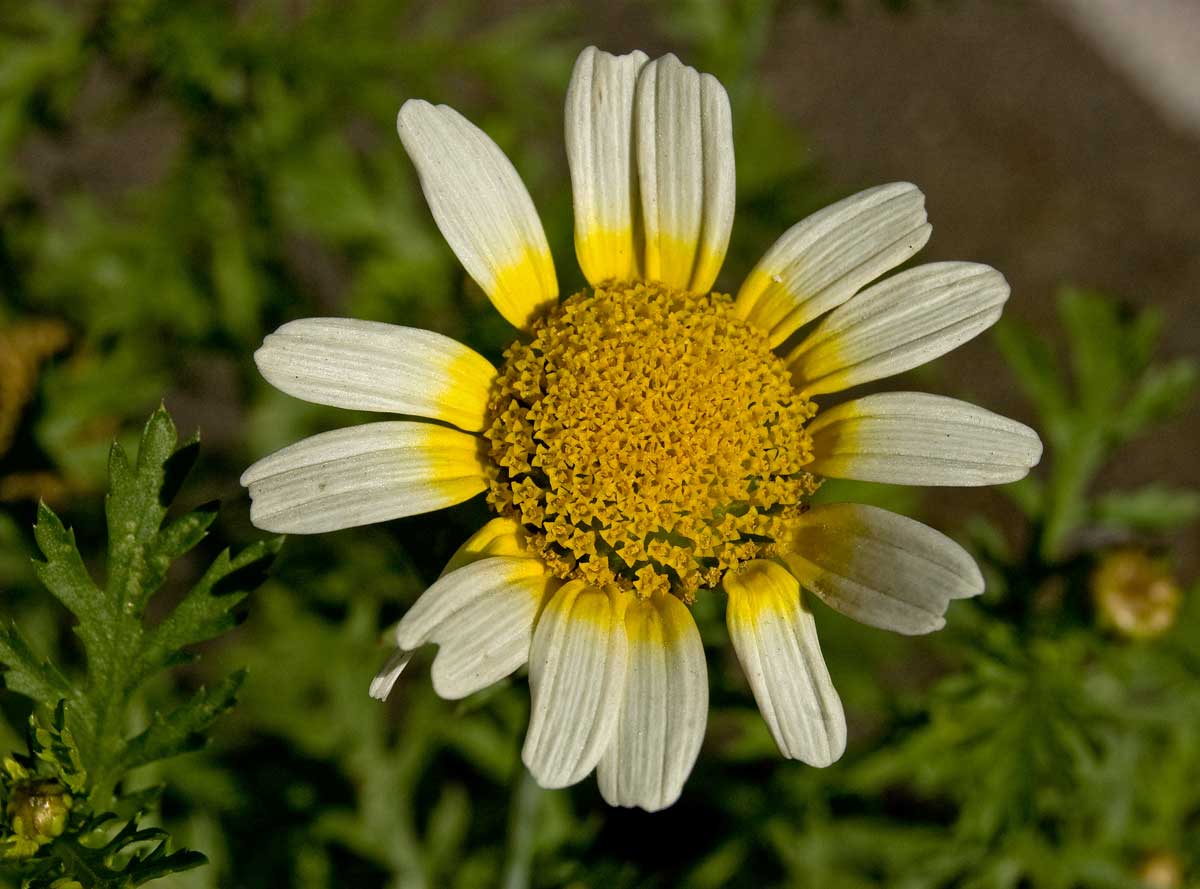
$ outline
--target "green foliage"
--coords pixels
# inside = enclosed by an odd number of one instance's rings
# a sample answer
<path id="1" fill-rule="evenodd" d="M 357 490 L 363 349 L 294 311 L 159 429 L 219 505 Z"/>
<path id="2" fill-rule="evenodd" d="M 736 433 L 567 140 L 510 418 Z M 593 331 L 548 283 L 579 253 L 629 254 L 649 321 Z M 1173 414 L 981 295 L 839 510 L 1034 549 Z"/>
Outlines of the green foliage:
<path id="1" fill-rule="evenodd" d="M 138 827 L 136 821 L 158 798 L 158 787 L 120 799 L 118 808 L 128 813 L 124 821 L 114 812 L 91 814 L 86 803 L 81 807 L 78 799 L 86 798 L 88 783 L 73 736 L 66 724 L 65 702 L 60 701 L 47 725 L 42 725 L 36 718 L 31 720 L 31 767 L 27 769 L 15 759 L 8 759 L 1 784 L 8 823 L 0 840 L 0 860 L 21 879 L 24 889 L 62 889 L 76 884 L 103 889 L 129 889 L 168 875 L 188 870 L 205 863 L 204 855 L 187 849 L 169 851 L 170 838 L 165 829 Z M 39 768 L 55 776 L 47 778 L 32 777 Z"/>
<path id="2" fill-rule="evenodd" d="M 93 581 L 73 534 L 47 505 L 39 504 L 34 536 L 44 559 L 34 565 L 38 580 L 73 616 L 87 667 L 78 679 L 36 653 L 12 620 L 0 633 L 0 659 L 8 689 L 28 696 L 55 716 L 48 722 L 33 717 L 31 758 L 76 795 L 77 807 L 70 834 L 54 840 L 36 860 L 23 864 L 23 875 L 37 886 L 65 876 L 101 887 L 133 886 L 204 861 L 196 852 L 168 853 L 165 831 L 138 828 L 133 819 L 143 806 L 138 801 L 124 826 L 101 844 L 86 841 L 114 819 L 113 808 L 130 808 L 118 787 L 130 770 L 204 746 L 210 722 L 232 705 L 245 674 L 235 672 L 165 713 L 154 712 L 143 729 L 130 733 L 130 708 L 148 681 L 163 670 L 192 660 L 191 647 L 233 627 L 237 606 L 260 580 L 280 541 L 255 543 L 234 556 L 224 549 L 194 585 L 150 623 L 147 612 L 173 564 L 201 542 L 217 515 L 216 504 L 207 504 L 167 521 L 168 511 L 198 455 L 198 439 L 179 444 L 175 425 L 162 407 L 147 422 L 134 461 L 114 442 L 109 462 L 110 488 L 105 509 L 109 534 L 105 584 Z M 125 853 L 128 848 L 159 840 L 151 851 Z"/>
<path id="3" fill-rule="evenodd" d="M 1031 481 L 1012 487 L 1015 501 L 1040 525 L 1042 558 L 1060 558 L 1068 551 L 1072 536 L 1094 523 L 1129 531 L 1159 531 L 1179 529 L 1196 519 L 1200 505 L 1197 492 L 1172 491 L 1158 485 L 1125 492 L 1109 492 L 1096 502 L 1089 500 L 1089 485 L 1118 449 L 1156 425 L 1182 412 L 1194 391 L 1198 373 L 1196 362 L 1184 359 L 1162 365 L 1151 361 L 1162 323 L 1161 313 L 1150 309 L 1130 316 L 1113 300 L 1085 291 L 1067 288 L 1058 295 L 1058 311 L 1067 336 L 1070 370 L 1060 365 L 1053 342 L 1018 322 L 1007 318 L 998 325 L 996 340 L 1022 389 L 1038 412 L 1052 464 L 1051 480 L 1043 487 Z"/>
<path id="4" fill-rule="evenodd" d="M 1104 494 L 1098 497 L 1094 505 L 1094 515 L 1101 523 L 1118 528 L 1152 533 L 1183 528 L 1195 522 L 1200 515 L 1200 492 L 1183 489 L 1175 489 L 1159 484 L 1151 484 L 1140 488 Z"/>
<path id="5" fill-rule="evenodd" d="M 864 759 L 854 771 L 852 787 L 858 793 L 878 794 L 903 783 L 923 796 L 953 804 L 959 810 L 950 836 L 922 866 L 972 887 L 1027 880 L 1031 886 L 1138 886 L 1119 864 L 1129 847 L 1152 849 L 1172 842 L 1191 849 L 1200 836 L 1176 837 L 1161 823 L 1147 823 L 1147 815 L 1158 803 L 1161 785 L 1137 786 L 1129 771 L 1132 764 L 1153 762 L 1169 774 L 1198 765 L 1190 727 L 1200 713 L 1195 684 L 1176 686 L 1173 665 L 1177 651 L 1142 653 L 1136 660 L 1093 633 L 1075 631 L 1026 641 L 1001 625 L 992 625 L 982 648 L 974 635 L 963 648 L 966 670 L 939 683 L 929 694 L 928 722 Z M 1193 812 L 1200 806 L 1200 794 L 1192 787 L 1182 808 Z M 1200 628 L 1193 624 L 1176 630 L 1177 641 Z M 1147 700 L 1170 701 L 1171 707 L 1147 706 Z"/>
<path id="6" fill-rule="evenodd" d="M 990 582 L 983 602 L 959 608 L 937 646 L 955 668 L 917 696 L 900 696 L 895 721 L 878 746 L 847 763 L 838 791 L 858 809 L 851 836 L 876 840 L 872 850 L 821 860 L 822 839 L 809 833 L 800 849 L 816 849 L 818 865 L 792 851 L 786 860 L 799 880 L 869 886 L 883 872 L 890 887 L 1140 887 L 1131 863 L 1164 849 L 1200 849 L 1200 789 L 1176 776 L 1200 770 L 1200 749 L 1192 729 L 1200 715 L 1200 668 L 1188 646 L 1200 630 L 1197 587 L 1184 596 L 1188 605 L 1167 636 L 1148 646 L 1130 647 L 1098 630 L 1095 567 L 1106 558 L 1107 547 L 1186 527 L 1200 515 L 1200 493 L 1155 484 L 1127 491 L 1092 492 L 1093 481 L 1116 451 L 1181 409 L 1196 376 L 1193 364 L 1155 365 L 1152 352 L 1161 320 L 1155 311 L 1124 316 L 1116 300 L 1069 288 L 1058 299 L 1068 346 L 1069 373 L 1059 362 L 1050 340 L 1009 319 L 999 327 L 998 342 L 1017 380 L 1039 414 L 1048 452 L 1039 475 L 1007 487 L 1011 498 L 1033 523 L 1024 552 L 1012 545 L 998 527 L 977 516 L 969 526 Z M 905 826 L 897 827 L 887 800 L 900 800 Z M 883 842 L 898 848 L 896 854 L 880 852 Z M 1133 587 L 1125 596 L 1150 595 Z"/>
<path id="7" fill-rule="evenodd" d="M 108 839 L 87 842 L 79 837 L 100 835 L 114 817 L 110 815 L 89 819 L 80 825 L 77 833 L 58 838 L 51 847 L 52 857 L 23 863 L 19 868 L 23 886 L 29 889 L 63 889 L 74 886 L 85 886 L 97 889 L 126 889 L 197 867 L 205 863 L 204 855 L 190 850 L 167 851 L 170 837 L 162 828 L 137 828 L 133 821 L 128 821 Z M 112 868 L 113 861 L 123 862 L 119 869 Z"/>
<path id="8" fill-rule="evenodd" d="M 1168 855 L 1192 881 L 1199 872 L 1198 601 L 1194 586 L 1167 636 L 1134 643 L 1100 627 L 1089 582 L 1111 544 L 1162 546 L 1197 517 L 1197 494 L 1161 480 L 1122 490 L 1108 475 L 1194 388 L 1195 366 L 1153 360 L 1157 315 L 1134 315 L 1095 293 L 1064 292 L 1060 304 L 1066 345 L 1006 319 L 998 340 L 1048 447 L 1037 476 L 1003 489 L 1018 509 L 973 515 L 956 531 L 975 548 L 989 581 L 982 601 L 954 604 L 944 634 L 906 640 L 856 625 L 818 606 L 822 647 L 851 721 L 851 746 L 842 762 L 822 771 L 780 760 L 728 645 L 721 601 L 707 596 L 695 607 L 709 663 L 712 705 L 705 748 L 680 803 L 655 817 L 605 807 L 591 779 L 568 791 L 539 790 L 519 766 L 529 695 L 522 676 L 459 703 L 436 698 L 420 654 L 386 706 L 366 697 L 368 681 L 387 653 L 379 635 L 434 580 L 448 556 L 487 516 L 478 503 L 378 526 L 293 541 L 235 633 L 243 591 L 256 586 L 276 544 L 255 543 L 236 478 L 251 460 L 311 432 L 362 419 L 279 395 L 261 380 L 250 356 L 262 337 L 285 319 L 339 314 L 440 330 L 496 358 L 511 335 L 439 237 L 393 129 L 398 106 L 411 95 L 453 103 L 497 140 L 526 181 L 547 229 L 565 293 L 577 287 L 560 106 L 572 57 L 584 44 L 673 52 L 724 79 L 733 97 L 739 208 L 722 287 L 729 290 L 782 230 L 852 187 L 828 180 L 812 145 L 779 106 L 758 62 L 788 5 L 753 0 L 626 4 L 607 27 L 587 4 L 491 5 L 472 0 L 212 4 L 198 0 L 29 0 L 0 14 L 0 324 L 31 315 L 64 320 L 72 329 L 71 347 L 46 365 L 0 473 L 43 472 L 62 486 L 53 508 L 0 503 L 0 658 L 8 667 L 0 697 L 0 750 L 28 749 L 2 783 L 73 799 L 65 832 L 22 837 L 29 856 L 0 870 L 0 886 L 48 885 L 69 869 L 84 886 L 125 886 L 158 878 L 177 889 L 384 887 L 834 887 L 1051 889 L 1130 886 L 1147 855 Z M 238 498 L 230 508 L 167 509 L 196 451 L 157 413 L 138 449 L 134 423 L 162 399 L 206 433 L 206 458 L 188 478 L 197 498 Z M 831 482 L 820 494 L 921 513 L 914 489 Z M 911 17 L 939 15 L 941 4 L 879 0 Z M 807 0 L 856 27 L 851 3 Z M 110 465 L 114 486 L 105 511 L 97 506 Z M 97 550 L 110 527 L 105 571 Z"/>

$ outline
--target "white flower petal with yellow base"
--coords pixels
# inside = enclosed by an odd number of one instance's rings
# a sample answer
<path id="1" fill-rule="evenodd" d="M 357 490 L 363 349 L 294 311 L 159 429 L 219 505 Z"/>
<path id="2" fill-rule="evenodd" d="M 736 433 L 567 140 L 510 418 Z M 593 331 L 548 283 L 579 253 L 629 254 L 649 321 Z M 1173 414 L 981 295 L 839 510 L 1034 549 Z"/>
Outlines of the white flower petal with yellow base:
<path id="1" fill-rule="evenodd" d="M 440 576 L 443 577 L 469 564 L 497 556 L 509 556 L 529 559 L 537 561 L 537 557 L 528 551 L 525 545 L 524 533 L 519 524 L 509 519 L 498 517 L 488 522 L 459 548 L 447 563 Z M 413 656 L 413 651 L 399 648 L 388 660 L 372 682 L 370 689 L 371 696 L 385 701 L 399 676 Z"/>
<path id="2" fill-rule="evenodd" d="M 266 338 L 253 357 L 264 378 L 281 391 L 307 401 L 349 409 L 393 412 L 446 421 L 468 431 L 477 432 L 484 427 L 489 391 L 496 369 L 475 351 L 450 338 L 431 331 L 376 322 L 342 318 L 310 318 L 288 322 Z"/>
<path id="3" fill-rule="evenodd" d="M 534 623 L 548 593 L 556 584 L 538 559 L 496 555 L 478 560 L 447 574 L 427 589 L 396 626 L 395 640 L 399 650 L 410 651 L 430 642 L 439 646 L 431 671 L 434 688 L 442 698 L 459 699 L 493 684 L 518 669 L 528 661 Z"/>
<path id="4" fill-rule="evenodd" d="M 548 243 L 533 202 L 513 165 L 491 138 L 455 110 L 412 99 L 404 104 L 397 119 L 400 139 L 416 167 L 423 190 L 438 227 L 468 273 L 488 295 L 499 312 L 517 328 L 526 329 L 534 316 L 558 297 L 558 287 Z"/>
<path id="5" fill-rule="evenodd" d="M 833 608 L 862 623 L 908 635 L 927 633 L 944 627 L 944 615 L 950 601 L 979 595 L 984 589 L 983 577 L 971 556 L 949 537 L 912 519 L 873 506 L 843 503 L 815 506 L 796 520 L 782 556 L 792 573 L 804 588 L 811 591 Z"/>
<path id="6" fill-rule="evenodd" d="M 724 259 L 733 220 L 735 200 L 735 178 L 731 116 L 727 94 L 717 79 L 684 65 L 673 55 L 666 55 L 643 67 L 636 86 L 634 124 L 644 232 L 644 258 L 641 269 L 643 277 L 683 290 L 703 292 L 710 290 Z"/>
<path id="7" fill-rule="evenodd" d="M 805 468 L 820 476 L 897 484 L 945 486 L 971 486 L 1001 484 L 1024 478 L 1041 457 L 1042 445 L 1037 433 L 1028 426 L 960 400 L 922 393 L 892 392 L 868 395 L 821 412 L 807 427 L 813 442 L 813 460 Z"/>
<path id="8" fill-rule="evenodd" d="M 480 559 L 496 556 L 511 556 L 537 559 L 526 547 L 525 534 L 520 524 L 514 520 L 504 517 L 498 517 L 489 521 L 458 548 L 448 561 L 441 574 L 441 577 Z"/>
<path id="9" fill-rule="evenodd" d="M 911 183 L 893 183 L 868 189 L 821 210 L 798 223 L 779 238 L 750 273 L 737 295 L 736 308 L 740 315 L 766 332 L 772 347 L 777 347 L 799 328 L 845 302 L 861 288 L 915 254 L 928 240 L 932 229 L 927 222 L 923 193 Z"/>
<path id="10" fill-rule="evenodd" d="M 254 463 L 243 473 L 240 483 L 250 489 L 252 522 L 257 528 L 277 533 L 315 533 L 336 530 L 433 511 L 469 499 L 487 487 L 478 437 L 456 430 L 422 422 L 392 421 L 349 427 L 306 438 Z"/>
<path id="11" fill-rule="evenodd" d="M 579 781 L 594 769 L 610 743 L 619 720 L 626 676 L 627 642 L 621 594 L 597 590 L 575 580 L 561 587 L 542 613 L 535 630 L 529 664 L 531 700 L 530 722 L 522 752 L 523 761 L 539 784 L 547 788 L 566 787 Z"/>
<path id="12" fill-rule="evenodd" d="M 829 314 L 787 359 L 804 397 L 839 391 L 915 368 L 963 344 L 996 322 L 1010 291 L 1002 274 L 985 265 L 963 262 L 926 264 L 893 276 L 863 292 Z"/>
<path id="13" fill-rule="evenodd" d="M 612 741 L 597 768 L 598 783 L 604 799 L 612 805 L 641 808 L 652 813 L 675 803 L 699 753 L 706 723 L 708 700 L 708 680 L 702 641 L 689 609 L 675 596 L 663 595 L 630 603 L 626 611 L 625 626 L 628 639 L 628 661 L 619 723 Z"/>
<path id="14" fill-rule="evenodd" d="M 782 754 L 818 767 L 825 767 L 840 758 L 846 746 L 846 723 L 840 698 L 834 688 L 821 652 L 812 615 L 803 600 L 799 584 L 785 568 L 771 561 L 757 560 L 748 563 L 739 573 L 725 575 L 724 586 L 728 595 L 727 624 L 730 636 L 757 703 Z"/>
<path id="15" fill-rule="evenodd" d="M 613 280 L 634 280 L 640 275 L 641 210 L 638 201 L 633 133 L 633 108 L 635 87 L 639 73 L 649 58 L 640 50 L 618 57 L 589 46 L 578 56 L 566 95 L 565 138 L 571 176 L 575 223 L 575 247 L 580 266 L 590 284 Z"/>

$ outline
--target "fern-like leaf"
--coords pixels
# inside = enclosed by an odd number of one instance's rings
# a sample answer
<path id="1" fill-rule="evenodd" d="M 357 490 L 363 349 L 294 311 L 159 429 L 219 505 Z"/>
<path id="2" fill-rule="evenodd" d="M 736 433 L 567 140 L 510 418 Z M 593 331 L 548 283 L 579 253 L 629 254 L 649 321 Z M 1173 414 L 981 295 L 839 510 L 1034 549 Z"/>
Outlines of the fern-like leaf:
<path id="1" fill-rule="evenodd" d="M 156 794 L 121 795 L 120 784 L 131 769 L 204 746 L 211 722 L 232 705 L 245 674 L 241 671 L 217 681 L 167 712 L 155 712 L 142 732 L 127 737 L 130 707 L 146 681 L 163 670 L 192 659 L 191 646 L 220 634 L 237 623 L 236 606 L 262 581 L 281 541 L 261 541 L 234 555 L 225 549 L 176 604 L 151 627 L 144 617 L 148 605 L 165 582 L 172 562 L 193 549 L 205 537 L 217 514 L 217 504 L 206 504 L 169 520 L 167 512 L 199 454 L 196 437 L 180 444 L 171 416 L 161 406 L 147 422 L 135 458 L 114 443 L 109 459 L 110 487 L 105 509 L 109 535 L 104 583 L 92 577 L 71 531 L 47 505 L 40 505 L 34 535 L 44 560 L 35 563 L 36 573 L 49 592 L 74 615 L 87 666 L 82 676 L 70 676 L 36 652 L 13 622 L 0 623 L 0 660 L 7 688 L 28 696 L 45 709 L 33 716 L 29 756 L 14 761 L 9 783 L 25 798 L 46 788 L 71 813 L 68 827 L 60 833 L 23 836 L 21 825 L 0 823 L 0 838 L 21 852 L 14 867 L 24 886 L 41 887 L 65 879 L 101 889 L 125 889 L 203 863 L 203 855 L 186 850 L 171 852 L 165 831 L 138 827 L 138 817 Z"/>

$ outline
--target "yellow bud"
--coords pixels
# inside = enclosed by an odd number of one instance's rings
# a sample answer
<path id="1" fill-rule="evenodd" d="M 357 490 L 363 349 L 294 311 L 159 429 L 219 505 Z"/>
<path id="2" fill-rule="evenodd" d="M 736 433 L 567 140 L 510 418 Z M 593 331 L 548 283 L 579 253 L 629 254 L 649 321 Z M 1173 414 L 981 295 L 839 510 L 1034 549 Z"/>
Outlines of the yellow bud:
<path id="1" fill-rule="evenodd" d="M 1138 869 L 1137 878 L 1149 889 L 1182 889 L 1184 876 L 1182 863 L 1179 858 L 1170 852 L 1160 851 L 1151 854 L 1144 858 Z"/>
<path id="2" fill-rule="evenodd" d="M 1166 566 L 1138 550 L 1126 549 L 1111 552 L 1102 558 L 1091 578 L 1091 591 L 1101 624 L 1128 638 L 1147 639 L 1162 635 L 1173 625 L 1180 606 L 1182 595 L 1180 588 Z"/>

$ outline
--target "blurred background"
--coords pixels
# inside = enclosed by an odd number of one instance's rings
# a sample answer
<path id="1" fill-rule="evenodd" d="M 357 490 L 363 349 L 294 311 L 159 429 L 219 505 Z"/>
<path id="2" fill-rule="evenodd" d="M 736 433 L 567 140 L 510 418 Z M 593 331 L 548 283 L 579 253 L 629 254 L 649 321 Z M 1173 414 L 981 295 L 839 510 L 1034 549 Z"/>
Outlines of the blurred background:
<path id="1" fill-rule="evenodd" d="M 873 501 L 924 519 L 966 543 L 985 565 L 990 590 L 979 602 L 954 604 L 944 634 L 901 640 L 817 610 L 824 650 L 851 724 L 848 755 L 826 771 L 779 760 L 726 641 L 718 595 L 696 608 L 709 654 L 713 704 L 704 751 L 680 803 L 658 816 L 606 808 L 591 778 L 569 791 L 541 792 L 524 777 L 518 757 L 529 705 L 523 676 L 460 703 L 437 700 L 420 657 L 385 706 L 365 694 L 386 650 L 380 638 L 486 515 L 477 500 L 434 515 L 286 542 L 269 580 L 247 600 L 244 624 L 202 649 L 202 659 L 153 683 L 134 707 L 139 719 L 241 665 L 250 669 L 237 706 L 214 725 L 209 748 L 130 773 L 127 786 L 166 785 L 157 821 L 211 863 L 158 884 L 183 887 L 996 887 L 1200 887 L 1200 606 L 1197 602 L 1200 419 L 1191 400 L 1200 321 L 1200 8 L 1191 0 L 859 0 L 575 4 L 530 2 L 26 0 L 0 5 L 0 610 L 66 671 L 83 667 L 67 615 L 33 577 L 31 527 L 41 497 L 72 526 L 93 574 L 103 571 L 106 458 L 114 437 L 130 446 L 161 399 L 185 435 L 200 429 L 203 452 L 180 503 L 224 502 L 209 539 L 172 568 L 165 596 L 186 588 L 222 548 L 258 541 L 237 476 L 254 459 L 308 434 L 365 419 L 287 398 L 262 382 L 250 357 L 265 334 L 294 317 L 341 315 L 436 329 L 496 359 L 513 334 L 460 268 L 434 226 L 394 130 L 395 111 L 410 96 L 455 105 L 499 142 L 526 180 L 553 246 L 563 292 L 577 290 L 561 106 L 574 56 L 585 46 L 668 52 L 723 79 L 732 98 L 738 166 L 738 215 L 719 289 L 730 290 L 778 235 L 809 212 L 871 184 L 909 179 L 925 190 L 934 236 L 918 260 L 971 259 L 999 267 L 1014 287 L 1002 327 L 893 385 L 957 395 L 1036 426 L 1049 446 L 1036 479 L 997 490 L 939 492 L 829 483 L 822 497 Z M 30 702 L 0 688 L 0 752 L 23 750 Z"/>

